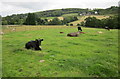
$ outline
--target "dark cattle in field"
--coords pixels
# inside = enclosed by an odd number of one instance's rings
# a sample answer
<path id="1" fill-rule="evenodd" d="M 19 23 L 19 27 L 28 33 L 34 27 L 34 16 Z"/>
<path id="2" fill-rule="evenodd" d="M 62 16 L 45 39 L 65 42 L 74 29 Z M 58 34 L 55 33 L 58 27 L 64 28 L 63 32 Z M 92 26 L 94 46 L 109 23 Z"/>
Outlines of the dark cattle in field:
<path id="1" fill-rule="evenodd" d="M 61 32 L 59 33 L 63 33 L 65 32 Z"/>
<path id="2" fill-rule="evenodd" d="M 78 37 L 79 36 L 79 32 L 74 32 L 72 33 L 68 33 L 67 36 L 72 37 Z"/>
<path id="3" fill-rule="evenodd" d="M 110 28 L 109 27 L 105 27 L 106 30 L 110 31 Z"/>
<path id="4" fill-rule="evenodd" d="M 29 42 L 25 44 L 25 48 L 28 49 L 39 50 L 43 50 L 38 46 L 41 46 L 41 41 L 43 41 L 43 39 L 37 39 L 34 41 L 29 41 Z"/>
<path id="5" fill-rule="evenodd" d="M 78 31 L 82 31 L 81 27 L 79 25 L 78 27 Z"/>

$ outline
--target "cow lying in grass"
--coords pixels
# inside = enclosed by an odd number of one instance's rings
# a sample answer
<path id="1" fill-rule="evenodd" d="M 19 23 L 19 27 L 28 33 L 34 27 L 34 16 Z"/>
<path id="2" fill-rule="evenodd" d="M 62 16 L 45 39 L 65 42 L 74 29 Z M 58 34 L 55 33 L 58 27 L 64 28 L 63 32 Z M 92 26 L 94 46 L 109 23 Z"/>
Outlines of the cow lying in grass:
<path id="1" fill-rule="evenodd" d="M 41 47 L 38 46 L 41 46 L 41 41 L 43 41 L 43 39 L 37 39 L 34 41 L 28 41 L 30 42 L 26 43 L 25 48 L 28 49 L 38 50 L 42 50 Z"/>
<path id="2" fill-rule="evenodd" d="M 80 32 L 75 32 L 71 33 L 68 33 L 67 36 L 72 37 L 78 37 Z"/>
<path id="3" fill-rule="evenodd" d="M 80 33 L 81 34 L 85 34 L 85 32 L 74 32 L 72 33 L 68 33 L 67 36 L 72 37 L 78 37 Z"/>
<path id="4" fill-rule="evenodd" d="M 59 33 L 63 33 L 65 32 L 61 32 Z"/>

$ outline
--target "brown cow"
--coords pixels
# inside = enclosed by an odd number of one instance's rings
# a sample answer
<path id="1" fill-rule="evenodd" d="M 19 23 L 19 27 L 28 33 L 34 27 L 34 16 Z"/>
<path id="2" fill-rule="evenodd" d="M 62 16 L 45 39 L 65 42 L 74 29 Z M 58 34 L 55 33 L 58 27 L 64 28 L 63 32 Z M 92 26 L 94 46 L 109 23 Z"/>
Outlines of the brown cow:
<path id="1" fill-rule="evenodd" d="M 80 32 L 75 32 L 71 33 L 68 33 L 67 36 L 72 37 L 78 37 Z"/>
<path id="2" fill-rule="evenodd" d="M 63 33 L 65 32 L 61 32 L 59 33 Z"/>

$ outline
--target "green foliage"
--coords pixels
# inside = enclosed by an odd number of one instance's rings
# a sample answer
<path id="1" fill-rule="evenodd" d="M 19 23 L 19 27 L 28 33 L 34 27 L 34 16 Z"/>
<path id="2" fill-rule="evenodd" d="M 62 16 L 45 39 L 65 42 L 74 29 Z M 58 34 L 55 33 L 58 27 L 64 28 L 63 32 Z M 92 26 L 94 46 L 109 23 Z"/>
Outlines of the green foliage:
<path id="1" fill-rule="evenodd" d="M 85 22 L 82 21 L 81 24 L 81 26 L 85 26 Z"/>
<path id="2" fill-rule="evenodd" d="M 29 25 L 33 25 L 37 24 L 37 22 L 34 22 L 34 17 L 35 19 L 34 15 L 34 13 L 36 17 L 38 17 L 42 18 L 42 21 L 44 17 L 50 17 L 51 19 L 51 16 L 53 20 L 54 17 L 64 16 L 63 17 L 77 16 L 81 14 L 85 15 L 90 14 L 95 14 L 95 12 L 98 12 L 98 15 L 104 15 L 113 14 L 117 14 L 118 12 L 118 8 L 120 7 L 112 6 L 112 7 L 105 9 L 96 9 L 92 10 L 88 9 L 74 8 L 59 9 L 51 10 L 44 11 L 32 13 L 31 14 L 31 15 L 30 14 L 30 13 L 22 14 L 14 14 L 10 16 L 2 17 L 2 24 L 5 25 L 20 25 L 24 24 Z M 67 19 L 68 20 L 64 19 L 63 24 L 65 24 L 71 21 L 67 18 Z M 42 22 L 41 24 L 38 20 L 38 23 L 39 25 L 43 25 L 44 23 Z M 31 19 L 27 17 L 33 17 L 32 18 L 31 22 L 30 20 Z M 48 24 L 47 21 L 45 24 Z M 73 18 L 75 19 L 77 17 Z M 29 15 L 30 15 L 30 16 L 27 16 Z"/>
<path id="3" fill-rule="evenodd" d="M 95 18 L 97 17 L 89 17 L 85 19 L 85 26 L 88 27 L 102 28 L 106 28 L 104 27 L 107 26 L 112 29 L 119 29 L 120 27 L 119 25 L 118 27 L 118 16 L 112 16 L 106 19 L 100 19 L 102 20 Z"/>
<path id="4" fill-rule="evenodd" d="M 6 21 L 2 21 L 2 25 L 8 25 L 7 21 L 5 20 Z"/>
<path id="5" fill-rule="evenodd" d="M 53 20 L 48 23 L 48 25 L 62 25 L 62 21 L 57 18 L 54 18 Z"/>
<path id="6" fill-rule="evenodd" d="M 80 26 L 80 24 L 77 24 L 77 26 Z"/>
<path id="7" fill-rule="evenodd" d="M 118 26 L 118 16 L 114 16 L 109 18 L 108 17 L 106 25 L 110 28 L 113 29 L 120 29 L 120 26 Z"/>
<path id="8" fill-rule="evenodd" d="M 73 24 L 70 24 L 70 26 L 73 26 Z"/>
<path id="9" fill-rule="evenodd" d="M 19 25 L 23 24 L 27 16 L 26 14 L 16 14 L 18 15 L 12 14 L 14 15 L 3 17 L 2 18 L 2 24 L 5 25 L 15 25 L 15 24 Z"/>
<path id="10" fill-rule="evenodd" d="M 39 16 L 37 17 L 44 17 L 42 16 L 47 17 L 56 17 L 64 15 L 64 14 L 77 13 L 85 11 L 89 11 L 87 9 L 73 8 L 67 8 L 65 9 L 61 9 L 49 10 L 41 12 L 37 12 L 35 13 Z"/>
<path id="11" fill-rule="evenodd" d="M 66 14 L 60 15 L 63 17 L 75 16 L 78 16 L 78 13 L 68 13 L 70 14 Z"/>
<path id="12" fill-rule="evenodd" d="M 67 26 L 69 26 L 68 22 L 66 25 Z"/>
<path id="13" fill-rule="evenodd" d="M 36 25 L 36 18 L 34 13 L 28 13 L 28 15 L 24 24 L 27 25 Z"/>
<path id="14" fill-rule="evenodd" d="M 100 20 L 95 17 L 89 17 L 85 19 L 86 23 L 85 24 L 86 27 L 98 27 L 100 23 Z"/>
<path id="15" fill-rule="evenodd" d="M 71 22 L 78 20 L 79 19 L 75 16 L 67 16 L 69 17 L 64 17 L 63 21 L 63 25 L 64 24 Z"/>
<path id="16" fill-rule="evenodd" d="M 118 8 L 120 7 L 116 6 L 111 6 L 110 8 L 102 9 L 95 9 L 92 11 L 97 11 L 100 15 L 113 14 L 118 14 Z"/>
<path id="17" fill-rule="evenodd" d="M 36 25 L 46 25 L 48 23 L 48 19 L 44 19 L 38 18 L 36 20 Z"/>
<path id="18" fill-rule="evenodd" d="M 59 20 L 58 18 L 53 18 L 55 19 L 50 20 L 50 22 L 48 22 L 48 25 L 58 25 L 69 24 L 67 23 L 72 22 L 78 20 L 78 18 L 74 16 L 67 16 L 66 18 L 65 16 L 63 20 Z"/>

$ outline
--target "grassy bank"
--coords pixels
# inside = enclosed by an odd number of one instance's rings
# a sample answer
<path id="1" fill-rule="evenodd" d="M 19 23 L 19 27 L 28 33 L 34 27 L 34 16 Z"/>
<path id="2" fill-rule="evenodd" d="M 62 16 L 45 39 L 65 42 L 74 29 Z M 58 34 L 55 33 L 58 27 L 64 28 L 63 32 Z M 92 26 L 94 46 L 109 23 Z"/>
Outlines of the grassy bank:
<path id="1" fill-rule="evenodd" d="M 68 28 L 64 27 L 58 28 L 47 28 L 47 27 L 43 29 L 35 29 L 13 32 L 9 32 L 3 35 L 2 41 L 3 45 L 2 44 L 3 50 L 2 49 L 3 59 L 3 77 L 113 77 L 118 76 L 118 32 L 119 31 L 115 30 L 108 31 L 104 29 L 88 28 L 83 28 L 83 32 L 85 32 L 85 34 L 80 34 L 80 36 L 78 37 L 66 37 L 67 33 L 74 32 L 78 31 L 77 30 L 76 28 Z M 26 50 L 24 47 L 25 43 L 36 38 L 43 38 L 44 40 L 42 43 L 42 51 L 40 51 Z M 60 32 L 65 32 L 62 34 L 58 33 Z M 44 62 L 40 62 L 40 60 L 44 60 Z M 103 33 L 98 33 L 100 31 Z"/>

